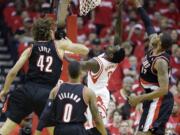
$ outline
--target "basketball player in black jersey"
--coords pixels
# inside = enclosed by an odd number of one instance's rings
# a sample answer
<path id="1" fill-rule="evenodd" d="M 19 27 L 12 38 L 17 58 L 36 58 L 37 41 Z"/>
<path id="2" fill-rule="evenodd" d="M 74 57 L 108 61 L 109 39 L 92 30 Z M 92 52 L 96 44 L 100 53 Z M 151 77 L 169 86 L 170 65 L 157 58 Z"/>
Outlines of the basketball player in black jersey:
<path id="1" fill-rule="evenodd" d="M 94 92 L 85 86 L 81 84 L 81 67 L 79 62 L 75 61 L 74 61 L 69 64 L 68 69 L 69 82 L 63 83 L 53 88 L 50 94 L 49 99 L 43 112 L 40 119 L 38 129 L 35 135 L 41 134 L 40 133 L 40 132 L 46 125 L 46 124 L 50 122 L 53 114 L 54 120 L 55 129 L 54 131 L 54 135 L 87 135 L 86 131 L 84 127 L 84 124 L 86 121 L 85 113 L 88 105 L 89 105 L 92 114 L 96 127 L 101 134 L 102 135 L 106 135 L 106 131 L 97 109 L 96 101 L 96 97 Z"/>
<path id="2" fill-rule="evenodd" d="M 167 51 L 171 46 L 172 39 L 171 38 L 169 34 L 167 33 L 156 34 L 154 29 L 148 16 L 146 12 L 141 5 L 141 4 L 140 0 L 133 0 L 137 8 L 137 11 L 141 17 L 144 23 L 147 32 L 150 37 L 150 43 L 151 47 L 147 53 L 142 63 L 142 65 L 140 75 L 140 83 L 144 89 L 145 93 L 139 96 L 133 96 L 129 97 L 129 102 L 132 106 L 136 106 L 138 104 L 142 102 L 143 104 L 143 111 L 141 119 L 139 125 L 139 130 L 137 134 L 140 135 L 164 135 L 165 133 L 165 126 L 171 114 L 173 106 L 173 102 L 174 103 L 172 94 L 169 91 L 169 71 L 170 73 L 169 57 L 170 57 Z"/>
<path id="3" fill-rule="evenodd" d="M 14 127 L 22 121 L 22 119 L 29 115 L 30 113 L 35 112 L 39 117 L 45 105 L 49 95 L 51 89 L 55 86 L 59 79 L 61 74 L 62 68 L 62 60 L 65 50 L 78 54 L 86 55 L 88 53 L 88 49 L 84 45 L 72 43 L 69 39 L 54 40 L 54 22 L 47 18 L 41 19 L 40 17 L 33 25 L 33 29 L 34 43 L 24 51 L 17 62 L 9 72 L 6 78 L 4 86 L 0 94 L 0 98 L 4 97 L 9 91 L 10 86 L 15 78 L 18 72 L 22 67 L 27 60 L 29 60 L 29 69 L 27 74 L 25 83 L 22 87 L 17 89 L 13 91 L 9 99 L 7 111 L 7 119 L 3 126 L 0 130 L 0 135 L 8 135 Z"/>

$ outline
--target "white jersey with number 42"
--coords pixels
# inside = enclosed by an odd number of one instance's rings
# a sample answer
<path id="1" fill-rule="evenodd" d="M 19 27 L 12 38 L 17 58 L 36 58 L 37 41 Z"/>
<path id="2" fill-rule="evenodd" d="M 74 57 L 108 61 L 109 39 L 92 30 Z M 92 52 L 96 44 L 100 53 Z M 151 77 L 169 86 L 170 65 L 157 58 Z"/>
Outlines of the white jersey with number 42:
<path id="1" fill-rule="evenodd" d="M 99 91 L 107 87 L 108 83 L 108 81 L 112 73 L 113 73 L 117 66 L 117 64 L 110 62 L 104 58 L 103 59 L 104 54 L 102 54 L 94 58 L 99 64 L 100 68 L 98 72 L 96 73 L 94 73 L 91 71 L 88 72 L 88 88 L 92 89 L 95 93 L 100 93 L 97 91 Z"/>

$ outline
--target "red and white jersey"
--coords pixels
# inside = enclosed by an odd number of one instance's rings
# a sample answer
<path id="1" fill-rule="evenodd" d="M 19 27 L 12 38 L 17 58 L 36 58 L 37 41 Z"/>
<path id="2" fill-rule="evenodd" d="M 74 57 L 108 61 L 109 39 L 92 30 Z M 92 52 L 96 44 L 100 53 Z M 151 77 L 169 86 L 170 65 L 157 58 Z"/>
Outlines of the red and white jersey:
<path id="1" fill-rule="evenodd" d="M 100 68 L 98 72 L 96 73 L 94 73 L 91 71 L 88 72 L 88 87 L 94 91 L 95 91 L 95 93 L 98 91 L 103 89 L 107 87 L 108 83 L 108 81 L 111 75 L 115 70 L 117 66 L 117 64 L 115 63 L 110 62 L 104 58 L 103 59 L 104 54 L 102 54 L 96 57 L 93 58 L 99 63 Z"/>

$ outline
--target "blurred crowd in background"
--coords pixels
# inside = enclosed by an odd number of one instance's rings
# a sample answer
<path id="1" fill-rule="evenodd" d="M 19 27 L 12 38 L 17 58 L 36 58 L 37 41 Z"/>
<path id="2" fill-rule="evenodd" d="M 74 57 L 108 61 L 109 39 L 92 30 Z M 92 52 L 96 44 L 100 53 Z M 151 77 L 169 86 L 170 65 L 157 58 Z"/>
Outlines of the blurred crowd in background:
<path id="1" fill-rule="evenodd" d="M 122 20 L 123 29 L 122 30 L 122 42 L 121 46 L 125 47 L 126 58 L 120 63 L 115 71 L 111 76 L 108 86 L 111 94 L 111 99 L 107 113 L 108 115 L 108 122 L 107 126 L 111 135 L 132 135 L 135 131 L 137 129 L 142 109 L 140 105 L 133 109 L 128 103 L 125 95 L 129 95 L 133 94 L 137 95 L 142 93 L 143 91 L 138 81 L 139 72 L 142 59 L 147 49 L 149 41 L 142 22 L 136 11 L 132 4 L 127 1 L 125 1 L 123 5 Z M 167 30 L 171 35 L 173 40 L 173 44 L 170 51 L 171 55 L 171 74 L 170 76 L 171 86 L 170 90 L 174 95 L 175 102 L 173 112 L 167 124 L 166 131 L 166 135 L 180 135 L 180 0 L 146 0 L 144 3 L 144 7 L 148 13 L 152 21 L 156 31 L 159 33 Z M 0 0 L 0 24 L 1 34 L 4 40 L 4 45 L 8 46 L 8 48 L 14 63 L 15 63 L 22 52 L 33 40 L 31 30 L 32 25 L 34 20 L 40 17 L 44 16 L 44 12 L 50 5 L 42 0 Z M 90 48 L 90 52 L 88 58 L 91 58 L 104 52 L 106 46 L 114 44 L 115 23 L 117 16 L 115 0 L 102 0 L 102 4 L 85 17 L 77 17 L 78 30 L 77 41 L 84 44 Z M 74 14 L 78 14 L 78 0 L 72 0 L 72 11 Z M 27 72 L 28 66 L 27 63 L 21 72 L 22 77 L 21 78 L 23 82 L 23 74 Z M 50 15 L 48 16 L 54 17 L 54 15 Z"/>

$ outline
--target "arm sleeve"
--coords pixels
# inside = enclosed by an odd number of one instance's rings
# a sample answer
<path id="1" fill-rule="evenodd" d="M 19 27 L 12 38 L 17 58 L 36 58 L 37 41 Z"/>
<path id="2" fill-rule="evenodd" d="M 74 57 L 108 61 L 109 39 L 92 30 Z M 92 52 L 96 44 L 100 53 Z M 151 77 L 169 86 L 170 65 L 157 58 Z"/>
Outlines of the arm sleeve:
<path id="1" fill-rule="evenodd" d="M 48 100 L 44 109 L 40 117 L 39 124 L 38 122 L 37 130 L 42 131 L 43 128 L 49 126 L 53 126 L 55 124 L 54 117 L 54 110 L 53 112 L 54 106 L 54 99 L 48 99 Z"/>
<path id="2" fill-rule="evenodd" d="M 149 35 L 155 34 L 156 33 L 151 21 L 147 13 L 143 7 L 139 7 L 138 9 L 137 7 L 137 11 L 139 15 L 140 15 L 142 20 L 143 20 L 145 27 L 146 31 L 148 34 Z"/>

